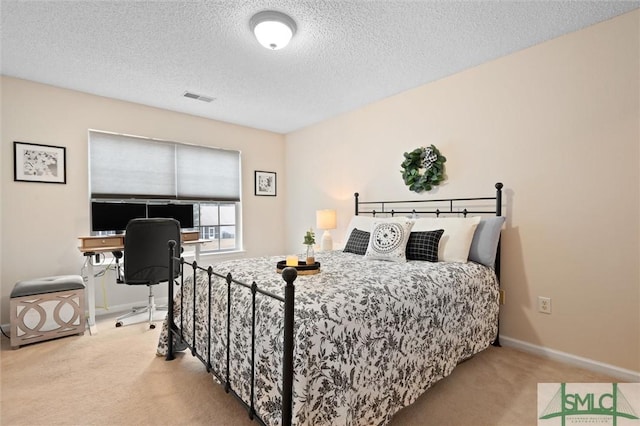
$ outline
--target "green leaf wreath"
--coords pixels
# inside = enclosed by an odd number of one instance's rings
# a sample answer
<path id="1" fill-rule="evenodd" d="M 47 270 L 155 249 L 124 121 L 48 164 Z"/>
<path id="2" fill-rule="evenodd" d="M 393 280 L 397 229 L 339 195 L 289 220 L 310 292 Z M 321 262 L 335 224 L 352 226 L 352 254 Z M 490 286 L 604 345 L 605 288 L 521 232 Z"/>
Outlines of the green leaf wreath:
<path id="1" fill-rule="evenodd" d="M 409 190 L 419 193 L 431 190 L 433 186 L 439 185 L 445 178 L 445 169 L 444 164 L 447 160 L 433 144 L 428 147 L 421 147 L 404 154 L 405 159 L 402 164 L 402 175 L 404 182 L 409 188 Z"/>

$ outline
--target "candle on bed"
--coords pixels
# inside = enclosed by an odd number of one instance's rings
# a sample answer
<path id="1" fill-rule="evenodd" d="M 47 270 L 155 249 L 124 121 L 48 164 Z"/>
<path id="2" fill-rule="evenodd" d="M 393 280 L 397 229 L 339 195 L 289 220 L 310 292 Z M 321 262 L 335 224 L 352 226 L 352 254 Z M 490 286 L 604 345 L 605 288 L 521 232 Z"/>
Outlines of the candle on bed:
<path id="1" fill-rule="evenodd" d="M 298 256 L 294 255 L 290 255 L 286 257 L 286 266 L 298 266 Z"/>

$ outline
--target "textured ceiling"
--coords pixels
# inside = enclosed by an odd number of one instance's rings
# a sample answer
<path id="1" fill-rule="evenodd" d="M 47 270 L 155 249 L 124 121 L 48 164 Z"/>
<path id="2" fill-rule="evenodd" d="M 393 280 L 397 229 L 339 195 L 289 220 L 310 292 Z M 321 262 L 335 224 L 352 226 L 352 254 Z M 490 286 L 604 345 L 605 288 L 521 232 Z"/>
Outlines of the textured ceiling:
<path id="1" fill-rule="evenodd" d="M 639 7 L 640 1 L 381 1 L 352 0 L 348 1 L 234 1 L 29 1 L 1 0 L 1 74 L 281 133 L 286 133 L 561 35 L 613 17 Z M 298 31 L 284 50 L 269 51 L 260 46 L 250 31 L 249 20 L 255 13 L 267 9 L 283 11 L 296 20 Z M 183 97 L 185 90 L 216 99 L 207 103 Z"/>

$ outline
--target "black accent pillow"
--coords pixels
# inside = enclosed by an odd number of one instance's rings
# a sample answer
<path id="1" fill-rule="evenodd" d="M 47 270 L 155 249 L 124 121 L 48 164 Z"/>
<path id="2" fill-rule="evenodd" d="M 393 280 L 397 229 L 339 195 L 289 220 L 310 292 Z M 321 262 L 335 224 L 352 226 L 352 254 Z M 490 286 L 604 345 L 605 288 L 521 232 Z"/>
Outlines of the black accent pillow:
<path id="1" fill-rule="evenodd" d="M 343 251 L 360 255 L 365 255 L 369 242 L 370 236 L 370 232 L 363 231 L 356 228 L 354 228 L 351 233 Z"/>
<path id="2" fill-rule="evenodd" d="M 411 232 L 407 243 L 406 252 L 406 258 L 409 260 L 419 260 L 433 262 L 438 262 L 438 254 L 439 242 L 444 232 L 443 228 L 438 230 L 421 232 Z"/>

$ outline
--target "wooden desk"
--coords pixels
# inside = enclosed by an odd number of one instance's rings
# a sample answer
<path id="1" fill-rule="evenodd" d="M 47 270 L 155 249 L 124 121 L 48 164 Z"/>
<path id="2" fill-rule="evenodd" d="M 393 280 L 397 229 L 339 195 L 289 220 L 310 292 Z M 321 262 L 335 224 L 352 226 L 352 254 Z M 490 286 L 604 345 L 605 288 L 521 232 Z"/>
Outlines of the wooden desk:
<path id="1" fill-rule="evenodd" d="M 79 249 L 82 254 L 87 257 L 88 274 L 87 281 L 87 289 L 86 296 L 89 313 L 87 320 L 91 334 L 97 334 L 97 329 L 95 323 L 95 284 L 93 256 L 98 253 L 118 252 L 124 250 L 124 234 L 118 234 L 118 235 L 78 237 L 80 241 Z M 201 245 L 210 241 L 199 239 L 199 231 L 187 231 L 182 233 L 182 245 L 195 245 L 195 260 L 199 263 Z"/>
<path id="2" fill-rule="evenodd" d="M 81 252 L 92 252 L 97 253 L 101 252 L 116 251 L 122 250 L 124 246 L 124 234 L 115 234 L 117 235 L 95 236 L 78 237 L 80 241 L 80 246 L 79 248 Z M 199 240 L 199 231 L 184 231 L 181 233 L 182 237 L 182 243 L 188 244 Z"/>

